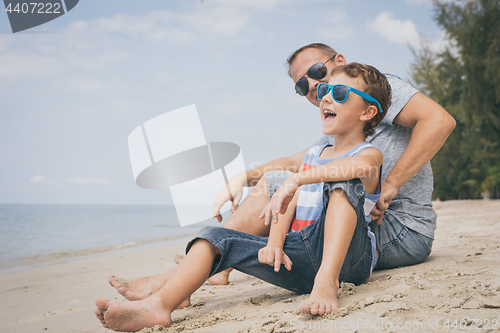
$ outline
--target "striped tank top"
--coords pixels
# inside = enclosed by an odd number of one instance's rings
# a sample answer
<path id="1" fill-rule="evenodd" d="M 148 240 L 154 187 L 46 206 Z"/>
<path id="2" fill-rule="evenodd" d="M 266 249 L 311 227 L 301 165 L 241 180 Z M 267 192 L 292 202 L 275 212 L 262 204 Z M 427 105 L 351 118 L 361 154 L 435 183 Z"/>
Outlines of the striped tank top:
<path id="1" fill-rule="evenodd" d="M 323 205 L 323 187 L 324 183 L 317 183 L 313 184 L 307 184 L 300 187 L 295 217 L 291 226 L 291 231 L 297 231 L 314 222 L 321 216 Z M 365 141 L 343 154 L 335 158 L 329 159 L 321 159 L 320 155 L 323 150 L 328 144 L 313 147 L 309 149 L 304 157 L 302 170 L 307 170 L 330 162 L 342 158 L 357 156 L 362 150 L 369 148 L 374 148 L 379 149 L 374 145 Z M 375 194 L 365 193 L 364 213 L 366 222 L 370 224 L 371 220 L 370 213 L 380 196 L 381 192 L 381 179 Z M 375 237 L 368 226 L 368 235 L 370 239 L 372 247 L 372 271 L 375 266 L 378 256 L 376 249 L 376 242 Z"/>

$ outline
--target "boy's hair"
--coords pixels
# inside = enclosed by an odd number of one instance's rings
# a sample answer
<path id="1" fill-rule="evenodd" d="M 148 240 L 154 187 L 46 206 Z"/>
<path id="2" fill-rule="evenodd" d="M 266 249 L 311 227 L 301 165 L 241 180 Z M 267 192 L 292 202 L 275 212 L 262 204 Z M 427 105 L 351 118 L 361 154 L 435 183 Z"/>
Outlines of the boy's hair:
<path id="1" fill-rule="evenodd" d="M 304 46 L 300 48 L 290 55 L 287 60 L 286 63 L 288 71 L 288 75 L 292 78 L 291 73 L 290 67 L 292 63 L 298 55 L 299 54 L 303 51 L 310 48 L 314 48 L 317 49 L 325 54 L 331 58 L 338 54 L 337 53 L 334 49 L 322 43 L 313 43 Z"/>
<path id="2" fill-rule="evenodd" d="M 339 66 L 333 69 L 331 73 L 331 77 L 336 75 L 342 73 L 350 77 L 359 79 L 363 86 L 361 90 L 376 99 L 380 104 L 383 110 L 378 110 L 377 103 L 365 101 L 366 105 L 372 105 L 376 106 L 378 111 L 375 116 L 366 122 L 364 129 L 365 137 L 373 135 L 375 131 L 374 129 L 382 120 L 386 114 L 391 104 L 391 87 L 385 75 L 372 66 L 358 63 L 351 63 L 345 65 Z"/>

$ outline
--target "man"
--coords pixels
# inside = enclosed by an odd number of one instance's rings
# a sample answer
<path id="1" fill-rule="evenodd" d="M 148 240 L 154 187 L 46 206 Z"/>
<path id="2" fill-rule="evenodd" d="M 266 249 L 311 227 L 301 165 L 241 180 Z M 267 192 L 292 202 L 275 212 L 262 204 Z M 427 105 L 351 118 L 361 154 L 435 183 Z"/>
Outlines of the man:
<path id="1" fill-rule="evenodd" d="M 376 237 L 379 258 L 375 269 L 386 269 L 420 263 L 430 254 L 436 225 L 436 214 L 432 208 L 431 199 L 433 183 L 432 172 L 429 161 L 442 146 L 456 124 L 452 116 L 436 103 L 425 96 L 406 82 L 392 75 L 387 75 L 392 88 L 392 105 L 381 124 L 376 129 L 375 134 L 367 139 L 381 149 L 384 154 L 382 193 L 371 213 L 373 221 L 369 226 Z M 223 204 L 231 200 L 233 214 L 223 227 L 255 235 L 267 237 L 270 229 L 259 216 L 273 194 L 288 177 L 290 172 L 299 172 L 293 166 L 300 163 L 303 152 L 291 156 L 279 158 L 230 179 L 230 186 L 233 197 L 229 196 L 225 187 L 221 190 L 214 203 L 214 217 L 221 221 L 219 211 Z M 316 97 L 316 87 L 320 83 L 329 81 L 331 69 L 347 63 L 345 57 L 324 44 L 316 43 L 304 46 L 293 53 L 287 61 L 289 66 L 289 74 L 296 85 L 296 91 L 307 98 L 313 105 L 319 107 L 320 102 Z M 172 273 L 171 271 L 156 276 L 133 280 L 122 280 L 110 276 L 110 284 L 127 299 L 132 300 L 142 299 L 159 290 Z M 230 269 L 209 278 L 209 282 L 216 284 L 228 284 Z M 255 186 L 239 208 L 243 186 Z M 330 139 L 325 136 L 312 145 L 317 145 Z M 182 306 L 189 305 L 188 299 Z M 326 164 L 334 166 L 335 161 Z"/>

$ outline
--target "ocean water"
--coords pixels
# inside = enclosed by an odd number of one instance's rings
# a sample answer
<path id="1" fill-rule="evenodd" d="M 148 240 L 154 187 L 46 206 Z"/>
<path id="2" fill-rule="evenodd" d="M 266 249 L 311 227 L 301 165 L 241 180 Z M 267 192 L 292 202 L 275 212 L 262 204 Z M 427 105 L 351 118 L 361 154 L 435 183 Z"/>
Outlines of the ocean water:
<path id="1" fill-rule="evenodd" d="M 174 206 L 146 205 L 42 205 L 20 204 L 0 204 L 0 274 L 29 268 L 36 264 L 62 258 L 73 258 L 78 256 L 125 249 L 138 246 L 163 242 L 185 236 L 194 235 L 203 225 L 217 225 L 216 222 L 205 222 L 192 226 L 180 228 Z"/>

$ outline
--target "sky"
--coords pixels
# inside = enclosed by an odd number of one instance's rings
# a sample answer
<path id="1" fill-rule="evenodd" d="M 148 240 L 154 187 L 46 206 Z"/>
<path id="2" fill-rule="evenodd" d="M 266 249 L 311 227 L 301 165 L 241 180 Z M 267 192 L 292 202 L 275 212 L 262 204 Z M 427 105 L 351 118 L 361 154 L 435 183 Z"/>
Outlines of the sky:
<path id="1" fill-rule="evenodd" d="M 196 105 L 206 139 L 210 142 L 233 142 L 240 146 L 247 169 L 277 158 L 302 151 L 322 135 L 319 109 L 294 93 L 294 85 L 284 64 L 288 56 L 301 46 L 316 42 L 328 44 L 351 61 L 370 64 L 382 71 L 410 80 L 410 66 L 414 59 L 410 46 L 419 49 L 422 37 L 437 48 L 443 46 L 445 34 L 433 19 L 433 8 L 430 0 L 345 1 L 335 0 L 83 0 L 72 10 L 53 21 L 13 35 L 6 12 L 0 12 L 0 203 L 71 204 L 172 204 L 169 190 L 149 190 L 138 187 L 135 183 L 128 151 L 128 136 L 137 126 L 166 112 L 192 104 Z"/>

